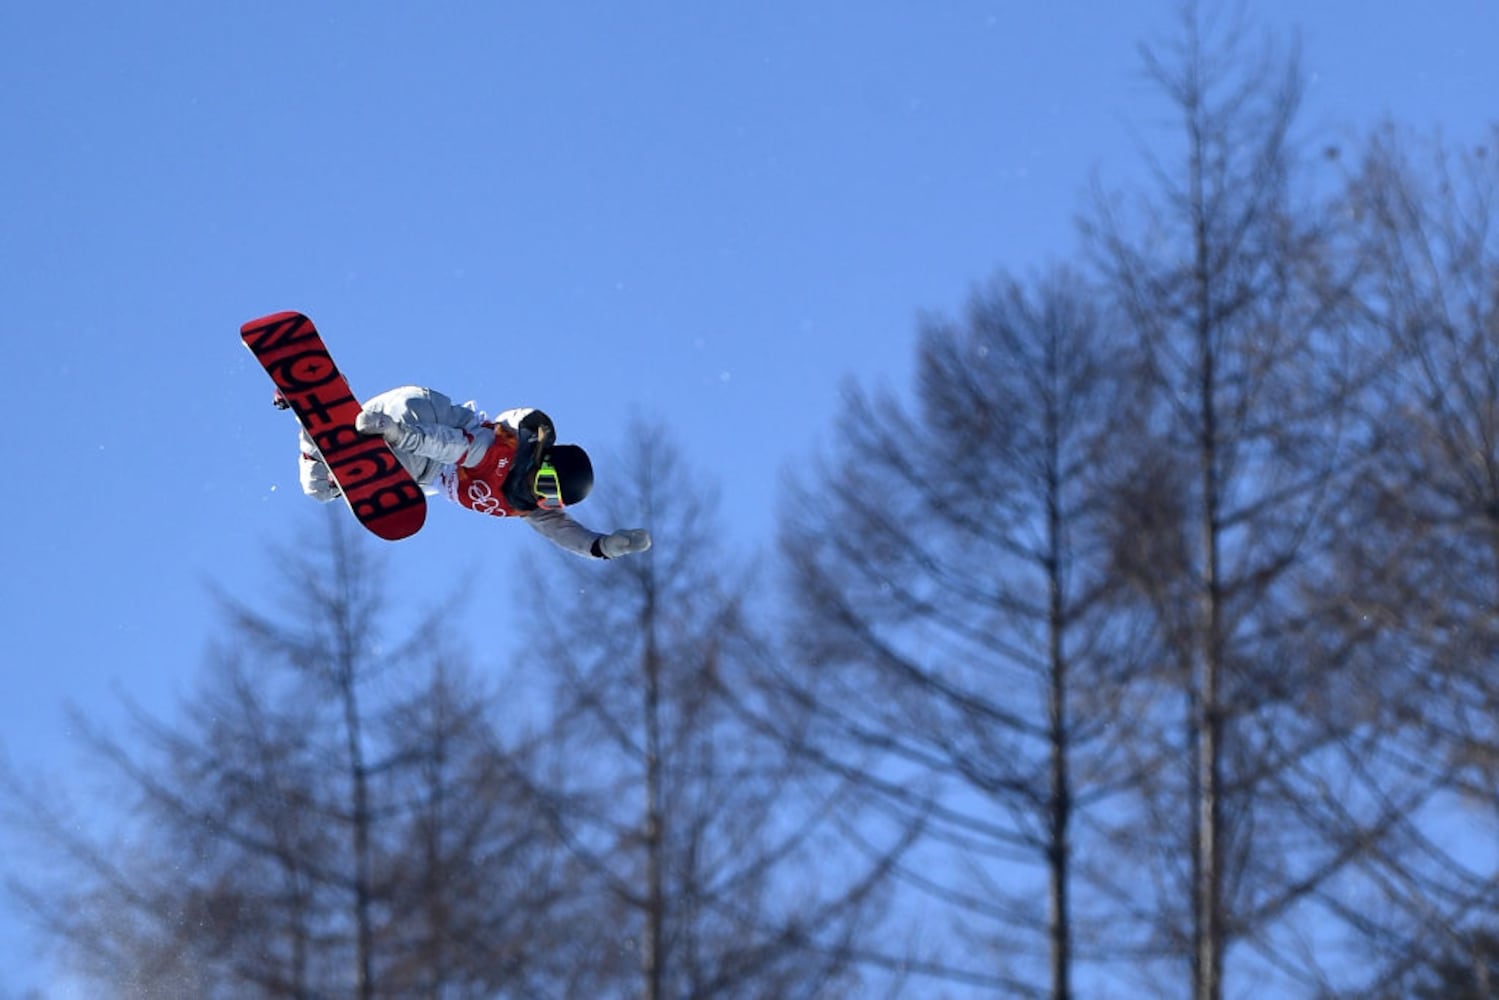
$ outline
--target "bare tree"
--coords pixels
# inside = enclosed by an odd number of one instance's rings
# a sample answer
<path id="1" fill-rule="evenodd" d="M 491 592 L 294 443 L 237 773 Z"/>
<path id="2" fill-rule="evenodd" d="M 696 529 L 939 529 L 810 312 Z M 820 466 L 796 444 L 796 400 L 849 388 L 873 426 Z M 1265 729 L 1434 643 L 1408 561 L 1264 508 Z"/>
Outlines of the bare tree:
<path id="1" fill-rule="evenodd" d="M 56 794 L 7 777 L 37 847 L 54 862 L 18 887 L 45 929 L 64 944 L 82 972 L 109 992 L 167 997 L 266 996 L 534 995 L 527 977 L 540 974 L 539 943 L 562 934 L 549 920 L 562 909 L 550 839 L 518 796 L 525 786 L 503 779 L 516 770 L 517 751 L 502 746 L 489 723 L 491 704 L 446 649 L 436 619 L 414 623 L 407 642 L 386 646 L 391 607 L 383 600 L 381 565 L 339 519 L 323 545 L 308 555 L 281 553 L 285 615 L 275 618 L 228 599 L 229 634 L 210 657 L 204 690 L 183 703 L 179 720 L 167 723 L 135 710 L 129 739 L 112 736 L 78 719 L 87 752 L 131 804 L 117 831 L 80 823 L 55 808 Z"/>
<path id="2" fill-rule="evenodd" d="M 756 729 L 742 705 L 751 698 L 759 644 L 746 614 L 748 579 L 729 572 L 727 551 L 718 541 L 711 492 L 699 485 L 660 427 L 637 426 L 629 439 L 641 443 L 622 457 L 629 469 L 612 517 L 648 523 L 657 543 L 646 556 L 604 565 L 572 564 L 533 571 L 537 597 L 532 648 L 556 683 L 552 714 L 559 741 L 533 783 L 560 837 L 588 872 L 596 910 L 573 929 L 591 957 L 587 996 L 637 993 L 646 1000 L 735 997 L 791 998 L 855 995 L 858 934 L 877 900 L 885 859 L 862 865 L 835 861 L 823 853 L 845 815 L 836 784 L 814 774 Z"/>
<path id="3" fill-rule="evenodd" d="M 914 412 L 892 396 L 849 392 L 835 460 L 804 462 L 794 499 L 785 510 L 782 549 L 790 568 L 795 660 L 779 681 L 815 712 L 815 723 L 799 734 L 800 751 L 857 781 L 887 813 L 926 832 L 898 874 L 940 913 L 949 947 L 913 955 L 911 965 L 938 979 L 1017 995 L 1071 997 L 1074 964 L 1109 954 L 1114 923 L 1096 904 L 1081 908 L 1074 897 L 1076 845 L 1093 837 L 1079 820 L 1131 778 L 1106 738 L 1133 665 L 1128 624 L 1107 614 L 1106 555 L 1098 516 L 1104 510 L 1119 381 L 1089 289 L 1077 275 L 1058 269 L 1033 291 L 1002 277 L 975 294 L 964 322 L 928 321 L 922 332 Z"/>
<path id="4" fill-rule="evenodd" d="M 1145 49 L 1148 72 L 1180 117 L 1177 159 L 1154 162 L 1157 184 L 1142 199 L 1138 216 L 1102 199 L 1091 230 L 1108 284 L 1126 317 L 1142 395 L 1130 416 L 1137 472 L 1120 491 L 1116 568 L 1153 622 L 1162 649 L 1156 703 L 1131 745 L 1162 767 L 1118 839 L 1160 875 L 1141 914 L 1156 922 L 1160 954 L 1190 963 L 1194 998 L 1223 997 L 1229 948 L 1242 945 L 1244 975 L 1310 991 L 1325 989 L 1329 973 L 1318 964 L 1327 916 L 1349 917 L 1349 906 L 1333 892 L 1341 875 L 1387 833 L 1413 801 L 1359 764 L 1381 731 L 1353 707 L 1362 681 L 1353 667 L 1369 630 L 1340 630 L 1344 609 L 1318 586 L 1343 523 L 1336 517 L 1368 447 L 1355 415 L 1379 359 L 1355 340 L 1351 291 L 1360 259 L 1292 139 L 1304 81 L 1296 54 L 1283 55 L 1238 21 L 1201 16 L 1195 5 L 1185 8 L 1179 41 L 1165 53 Z"/>
<path id="5" fill-rule="evenodd" d="M 1349 182 L 1348 213 L 1359 225 L 1365 272 L 1361 298 L 1385 364 L 1368 409 L 1369 438 L 1376 444 L 1343 513 L 1350 526 L 1338 551 L 1334 586 L 1348 597 L 1346 631 L 1361 628 L 1377 633 L 1386 726 L 1380 762 L 1430 794 L 1399 828 L 1399 844 L 1369 859 L 1363 885 L 1385 919 L 1363 922 L 1375 982 L 1400 984 L 1434 954 L 1471 955 L 1474 990 L 1484 983 L 1492 956 L 1472 942 L 1492 942 L 1484 927 L 1499 904 L 1495 867 L 1467 850 L 1476 837 L 1491 837 L 1499 819 L 1499 688 L 1493 678 L 1499 655 L 1499 315 L 1499 180 L 1492 143 L 1457 155 L 1440 143 L 1418 144 L 1389 126 L 1374 136 Z"/>

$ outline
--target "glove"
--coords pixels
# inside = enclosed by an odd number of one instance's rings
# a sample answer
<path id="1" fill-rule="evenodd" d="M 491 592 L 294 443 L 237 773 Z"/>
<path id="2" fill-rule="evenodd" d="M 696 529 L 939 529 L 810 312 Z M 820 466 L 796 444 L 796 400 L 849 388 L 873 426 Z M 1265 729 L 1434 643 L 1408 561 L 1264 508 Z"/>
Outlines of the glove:
<path id="1" fill-rule="evenodd" d="M 328 502 L 341 496 L 341 491 L 337 483 L 333 480 L 325 463 L 316 455 L 304 452 L 299 463 L 299 477 L 304 493 L 321 502 Z"/>
<path id="2" fill-rule="evenodd" d="M 377 435 L 388 437 L 392 436 L 389 432 L 393 431 L 400 426 L 395 419 L 386 413 L 362 410 L 355 418 L 355 428 L 359 433 L 372 436 Z"/>
<path id="3" fill-rule="evenodd" d="M 355 430 L 369 436 L 382 436 L 388 445 L 397 452 L 416 452 L 428 438 L 419 427 L 405 425 L 387 413 L 371 411 L 362 411 L 355 417 Z M 461 436 L 462 432 L 453 428 L 452 432 Z M 440 438 L 436 443 L 439 447 L 445 442 Z M 423 457 L 437 457 L 423 453 Z M 449 461 L 447 457 L 443 455 L 442 461 Z"/>
<path id="4" fill-rule="evenodd" d="M 614 532 L 601 539 L 599 545 L 600 551 L 606 559 L 646 551 L 651 547 L 652 541 L 649 532 L 644 529 L 629 529 Z"/>
<path id="5" fill-rule="evenodd" d="M 330 478 L 313 479 L 309 484 L 308 494 L 320 502 L 328 502 L 338 498 L 342 495 L 340 487 Z"/>

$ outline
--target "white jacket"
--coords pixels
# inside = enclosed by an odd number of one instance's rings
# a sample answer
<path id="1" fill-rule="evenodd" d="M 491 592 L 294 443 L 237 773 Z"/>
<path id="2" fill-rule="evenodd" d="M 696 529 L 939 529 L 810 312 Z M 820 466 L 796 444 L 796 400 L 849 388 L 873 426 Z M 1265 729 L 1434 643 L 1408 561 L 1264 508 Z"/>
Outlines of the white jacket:
<path id="1" fill-rule="evenodd" d="M 364 411 L 384 413 L 397 421 L 407 433 L 392 445 L 392 450 L 403 466 L 430 495 L 445 491 L 440 484 L 457 465 L 476 466 L 495 437 L 493 431 L 484 425 L 489 418 L 471 402 L 460 406 L 439 391 L 406 385 L 380 394 L 363 403 Z M 584 557 L 602 558 L 598 544 L 605 536 L 584 526 L 560 510 L 535 510 L 517 515 L 557 546 Z M 337 498 L 340 494 L 320 454 L 304 429 L 301 435 L 300 479 L 304 492 L 324 502 Z M 493 422 L 516 432 L 522 420 L 535 411 L 528 407 L 505 410 Z"/>

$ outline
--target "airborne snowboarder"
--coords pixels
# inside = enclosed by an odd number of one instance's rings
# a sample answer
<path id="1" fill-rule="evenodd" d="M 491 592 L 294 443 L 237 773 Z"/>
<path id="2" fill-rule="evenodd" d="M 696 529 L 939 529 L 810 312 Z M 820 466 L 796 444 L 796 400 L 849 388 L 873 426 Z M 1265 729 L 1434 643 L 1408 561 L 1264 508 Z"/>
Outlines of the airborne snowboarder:
<path id="1" fill-rule="evenodd" d="M 549 417 L 539 409 L 510 408 L 491 420 L 471 402 L 460 406 L 436 390 L 406 385 L 367 399 L 354 422 L 359 434 L 382 437 L 403 466 L 422 487 L 477 512 L 499 517 L 519 517 L 557 546 L 584 557 L 609 559 L 647 550 L 652 541 L 646 529 L 620 530 L 605 534 L 588 529 L 563 511 L 587 497 L 593 485 L 593 466 L 585 450 L 575 445 L 555 443 L 555 429 Z M 323 502 L 341 497 L 341 490 L 305 428 L 301 436 L 300 482 L 305 493 Z"/>

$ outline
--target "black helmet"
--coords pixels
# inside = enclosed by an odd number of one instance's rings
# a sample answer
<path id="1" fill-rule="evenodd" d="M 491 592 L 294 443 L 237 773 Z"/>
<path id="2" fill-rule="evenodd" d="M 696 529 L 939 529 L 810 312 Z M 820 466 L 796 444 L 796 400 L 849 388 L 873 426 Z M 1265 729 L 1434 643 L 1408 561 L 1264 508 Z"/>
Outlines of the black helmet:
<path id="1" fill-rule="evenodd" d="M 562 504 L 567 507 L 580 502 L 591 492 L 594 479 L 591 461 L 584 449 L 575 445 L 560 444 L 552 447 L 543 460 L 543 469 L 549 467 L 554 470 Z M 542 484 L 537 482 L 538 501 L 542 499 Z"/>

